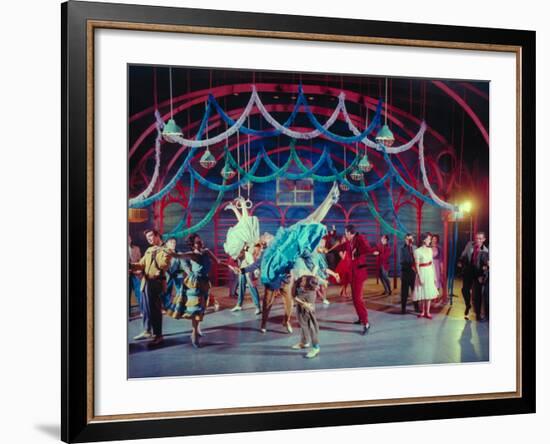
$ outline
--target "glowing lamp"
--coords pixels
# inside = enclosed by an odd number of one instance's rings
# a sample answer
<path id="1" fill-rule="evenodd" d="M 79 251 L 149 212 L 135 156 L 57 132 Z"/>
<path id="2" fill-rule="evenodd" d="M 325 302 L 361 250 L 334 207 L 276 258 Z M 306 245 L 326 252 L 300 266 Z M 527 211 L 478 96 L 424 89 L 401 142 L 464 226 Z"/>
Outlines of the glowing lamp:
<path id="1" fill-rule="evenodd" d="M 386 123 L 380 130 L 376 136 L 375 139 L 377 142 L 381 143 L 387 147 L 391 147 L 393 144 L 395 140 L 394 135 Z"/>
<path id="2" fill-rule="evenodd" d="M 206 169 L 210 169 L 215 166 L 217 162 L 215 158 L 211 153 L 207 147 L 201 158 L 199 162 L 202 167 Z"/>
<path id="3" fill-rule="evenodd" d="M 471 201 L 464 201 L 459 207 L 460 212 L 469 213 L 471 212 L 473 207 Z"/>
<path id="4" fill-rule="evenodd" d="M 183 134 L 180 127 L 177 125 L 174 119 L 169 119 L 169 121 L 165 124 L 163 129 L 162 134 L 165 139 L 166 140 L 170 142 L 174 141 L 173 137 L 181 137 Z"/>

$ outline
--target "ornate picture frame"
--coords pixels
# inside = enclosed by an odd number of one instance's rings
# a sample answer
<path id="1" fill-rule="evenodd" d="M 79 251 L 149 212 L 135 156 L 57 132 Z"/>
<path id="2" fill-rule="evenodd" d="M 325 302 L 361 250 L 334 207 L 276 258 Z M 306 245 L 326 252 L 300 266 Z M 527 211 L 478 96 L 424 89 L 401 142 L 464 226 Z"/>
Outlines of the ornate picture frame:
<path id="1" fill-rule="evenodd" d="M 62 341 L 62 440 L 66 442 L 84 442 L 313 427 L 528 413 L 535 412 L 535 179 L 533 172 L 535 163 L 535 32 L 527 31 L 373 21 L 145 6 L 70 1 L 62 4 Z M 98 248 L 94 212 L 98 197 L 94 191 L 102 178 L 95 169 L 94 141 L 96 132 L 95 120 L 98 109 L 94 99 L 97 86 L 94 82 L 96 49 L 93 36 L 100 28 L 139 33 L 146 39 L 148 32 L 206 35 L 290 41 L 330 42 L 335 45 L 362 44 L 427 49 L 477 51 L 481 54 L 508 53 L 516 58 L 516 168 L 515 175 L 516 233 L 511 233 L 516 249 L 516 282 L 508 287 L 515 292 L 516 308 L 516 344 L 510 344 L 516 351 L 516 390 L 490 393 L 469 393 L 445 396 L 403 397 L 379 400 L 349 400 L 307 404 L 286 404 L 245 407 L 182 410 L 125 414 L 99 415 L 95 414 L 96 396 L 95 364 L 97 353 L 94 340 L 95 326 L 94 294 L 98 277 L 94 273 L 94 249 Z"/>

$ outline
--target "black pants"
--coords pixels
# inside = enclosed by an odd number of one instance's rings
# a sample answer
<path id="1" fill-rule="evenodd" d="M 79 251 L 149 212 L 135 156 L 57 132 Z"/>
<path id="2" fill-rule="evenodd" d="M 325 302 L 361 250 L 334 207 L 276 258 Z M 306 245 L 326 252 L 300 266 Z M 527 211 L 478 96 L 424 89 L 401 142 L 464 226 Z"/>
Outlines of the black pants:
<path id="1" fill-rule="evenodd" d="M 164 290 L 164 281 L 160 280 L 147 280 L 142 295 L 141 302 L 141 306 L 143 317 L 143 324 L 144 330 L 149 332 L 156 336 L 162 336 L 162 300 L 161 300 Z"/>
<path id="2" fill-rule="evenodd" d="M 401 302 L 402 312 L 405 313 L 406 311 L 407 302 L 410 292 L 414 291 L 414 286 L 416 277 L 416 273 L 411 269 L 401 269 Z M 418 302 L 414 302 L 415 311 L 419 311 Z"/>
<path id="3" fill-rule="evenodd" d="M 474 311 L 477 319 L 481 319 L 481 313 L 483 290 L 483 284 L 479 282 L 478 278 L 473 270 L 467 270 L 464 272 L 463 279 L 462 293 L 467 310 L 471 308 L 473 301 Z M 485 308 L 488 313 L 488 304 Z"/>

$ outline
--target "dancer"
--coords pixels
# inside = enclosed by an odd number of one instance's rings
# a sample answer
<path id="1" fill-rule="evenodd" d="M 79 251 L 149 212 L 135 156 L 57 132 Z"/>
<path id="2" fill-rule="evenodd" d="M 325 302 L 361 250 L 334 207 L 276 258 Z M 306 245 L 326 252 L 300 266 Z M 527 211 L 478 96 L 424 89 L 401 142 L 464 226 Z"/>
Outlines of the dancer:
<path id="1" fill-rule="evenodd" d="M 359 319 L 353 323 L 360 324 L 362 328 L 361 332 L 364 336 L 367 334 L 371 326 L 368 320 L 368 312 L 363 297 L 363 289 L 364 283 L 368 277 L 366 259 L 368 254 L 378 255 L 376 248 L 371 247 L 367 240 L 360 234 L 356 230 L 353 224 L 349 224 L 345 228 L 344 240 L 336 247 L 341 251 L 345 251 L 347 256 L 351 259 L 351 286 L 353 303 Z"/>
<path id="2" fill-rule="evenodd" d="M 200 347 L 199 339 L 202 335 L 200 331 L 200 322 L 203 320 L 207 305 L 207 301 L 213 299 L 210 292 L 211 284 L 209 278 L 209 272 L 213 261 L 219 265 L 227 265 L 226 263 L 219 260 L 209 249 L 205 248 L 201 236 L 196 233 L 189 235 L 187 240 L 189 247 L 192 250 L 184 253 L 177 253 L 177 257 L 188 260 L 183 266 L 187 276 L 185 277 L 184 282 L 186 289 L 185 310 L 180 317 L 191 319 L 192 323 L 191 344 L 196 348 Z M 214 303 L 217 305 L 217 301 L 214 298 Z"/>
<path id="3" fill-rule="evenodd" d="M 238 275 L 238 281 L 239 283 L 237 291 L 238 297 L 237 304 L 230 311 L 241 311 L 247 287 L 249 287 L 253 302 L 256 308 L 255 313 L 258 316 L 261 312 L 259 293 L 257 287 L 259 273 L 259 269 L 255 267 L 250 271 L 246 272 L 246 267 L 251 264 L 247 264 L 245 257 L 245 252 L 243 249 L 243 258 L 241 261 L 241 267 L 235 270 L 235 267 L 231 267 Z M 254 246 L 253 255 L 252 253 L 253 260 L 252 265 L 260 258 L 262 251 L 262 243 L 258 243 Z"/>
<path id="4" fill-rule="evenodd" d="M 262 313 L 261 331 L 265 333 L 267 321 L 274 298 L 279 293 L 283 299 L 285 313 L 283 319 L 283 324 L 288 332 L 292 333 L 292 327 L 290 322 L 293 305 L 292 291 L 293 281 L 291 273 L 296 261 L 299 257 L 310 256 L 326 233 L 326 227 L 320 223 L 324 218 L 332 206 L 339 199 L 339 191 L 338 184 L 334 183 L 326 198 L 317 209 L 306 218 L 287 228 L 283 226 L 279 228 L 273 241 L 263 253 L 260 266 L 261 274 L 261 280 L 265 288 Z"/>
<path id="5" fill-rule="evenodd" d="M 351 294 L 351 270 L 352 262 L 350 257 L 345 250 L 337 251 L 340 258 L 340 260 L 335 270 L 335 271 L 340 277 L 340 297 L 348 298 Z M 344 236 L 341 241 L 335 245 L 339 245 L 346 242 Z M 334 246 L 331 248 L 335 248 Z"/>
<path id="6" fill-rule="evenodd" d="M 128 298 L 129 304 L 129 316 L 131 316 L 132 307 L 131 300 L 131 293 L 133 289 L 139 310 L 141 303 L 141 271 L 137 270 L 132 270 L 131 264 L 140 262 L 141 257 L 141 253 L 140 248 L 132 243 L 132 239 L 130 235 L 128 235 L 128 249 L 129 271 Z"/>
<path id="7" fill-rule="evenodd" d="M 321 239 L 319 246 L 315 250 L 312 255 L 313 260 L 317 271 L 313 274 L 318 277 L 317 295 L 321 298 L 324 305 L 330 305 L 330 302 L 327 297 L 327 292 L 330 276 L 337 283 L 341 282 L 338 274 L 329 268 L 329 264 L 327 263 L 327 259 L 326 236 Z"/>
<path id="8" fill-rule="evenodd" d="M 332 247 L 337 243 L 338 239 L 337 231 L 335 225 L 332 225 L 331 228 L 325 237 L 325 247 L 327 248 L 326 259 L 328 266 L 331 270 L 335 270 L 339 262 L 340 257 L 336 251 L 332 251 Z"/>
<path id="9" fill-rule="evenodd" d="M 241 195 L 232 202 L 227 205 L 225 209 L 233 211 L 237 219 L 237 224 L 229 228 L 224 245 L 225 252 L 238 263 L 237 267 L 233 266 L 229 267 L 237 274 L 237 293 L 238 297 L 237 304 L 233 307 L 231 311 L 241 311 L 247 286 L 249 287 L 256 309 L 256 314 L 261 313 L 258 291 L 253 278 L 249 273 L 239 273 L 236 268 L 243 268 L 253 263 L 259 256 L 261 251 L 259 221 L 257 217 L 249 215 L 247 207 L 247 202 Z"/>
<path id="10" fill-rule="evenodd" d="M 293 294 L 297 310 L 297 317 L 301 330 L 301 338 L 299 342 L 291 347 L 292 349 L 299 350 L 307 348 L 311 346 L 311 350 L 304 357 L 311 359 L 319 355 L 320 351 L 319 336 L 319 324 L 316 318 L 315 311 L 315 300 L 319 287 L 319 283 L 316 277 L 312 275 L 304 275 L 297 278 L 293 290 Z"/>
<path id="11" fill-rule="evenodd" d="M 136 263 L 131 263 L 132 271 L 141 270 L 143 274 L 141 286 L 142 291 L 141 306 L 143 317 L 143 332 L 133 338 L 137 340 L 152 338 L 151 346 L 159 345 L 163 342 L 162 329 L 162 295 L 165 289 L 166 280 L 165 275 L 166 270 L 169 268 L 172 257 L 170 252 L 163 244 L 158 231 L 151 229 L 147 229 L 144 234 L 150 246 L 146 251 L 143 257 Z"/>
<path id="12" fill-rule="evenodd" d="M 472 291 L 473 289 L 473 299 L 475 314 L 477 320 L 484 320 L 481 315 L 482 301 L 482 292 L 483 278 L 480 283 L 480 276 L 482 279 L 486 268 L 488 271 L 489 251 L 484 245 L 486 238 L 484 232 L 479 232 L 475 234 L 474 240 L 467 243 L 461 255 L 457 264 L 463 271 L 463 281 L 462 292 L 466 307 L 464 315 L 467 320 L 471 307 Z"/>
<path id="13" fill-rule="evenodd" d="M 407 300 L 411 291 L 413 293 L 416 276 L 414 253 L 414 238 L 411 233 L 407 233 L 404 240 L 404 243 L 401 249 L 401 256 L 400 260 L 401 270 L 401 313 L 406 315 Z M 419 312 L 419 303 L 413 300 L 415 312 Z"/>
<path id="14" fill-rule="evenodd" d="M 420 247 L 415 250 L 414 255 L 416 268 L 417 272 L 415 286 L 413 296 L 414 301 L 420 302 L 421 312 L 418 316 L 419 318 L 424 317 L 432 319 L 430 311 L 431 301 L 438 297 L 439 293 L 436 285 L 435 268 L 434 270 L 432 251 L 431 245 L 432 237 L 430 233 L 422 233 L 420 240 Z"/>
<path id="15" fill-rule="evenodd" d="M 164 310 L 167 311 L 171 304 L 173 289 L 176 297 L 181 296 L 183 283 L 183 278 L 182 259 L 173 256 L 169 269 L 167 271 L 167 281 L 166 290 L 163 296 L 163 302 Z M 172 237 L 167 239 L 165 243 L 166 247 L 171 254 L 178 253 L 176 248 L 177 244 L 176 238 Z"/>
<path id="16" fill-rule="evenodd" d="M 378 252 L 377 259 L 377 265 L 378 275 L 383 285 L 384 291 L 382 295 L 390 296 L 392 293 L 390 281 L 388 277 L 389 269 L 389 260 L 391 253 L 391 249 L 389 245 L 389 237 L 385 234 L 380 237 L 380 243 L 375 247 Z"/>

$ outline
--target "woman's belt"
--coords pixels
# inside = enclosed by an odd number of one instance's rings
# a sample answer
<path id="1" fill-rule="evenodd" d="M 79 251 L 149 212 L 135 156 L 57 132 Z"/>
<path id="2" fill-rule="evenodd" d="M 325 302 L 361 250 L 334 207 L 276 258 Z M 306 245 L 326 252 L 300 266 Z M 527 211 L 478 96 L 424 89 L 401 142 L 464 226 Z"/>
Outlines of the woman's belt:
<path id="1" fill-rule="evenodd" d="M 421 263 L 417 264 L 420 266 L 418 267 L 424 267 L 432 265 L 432 261 L 425 263 Z"/>

